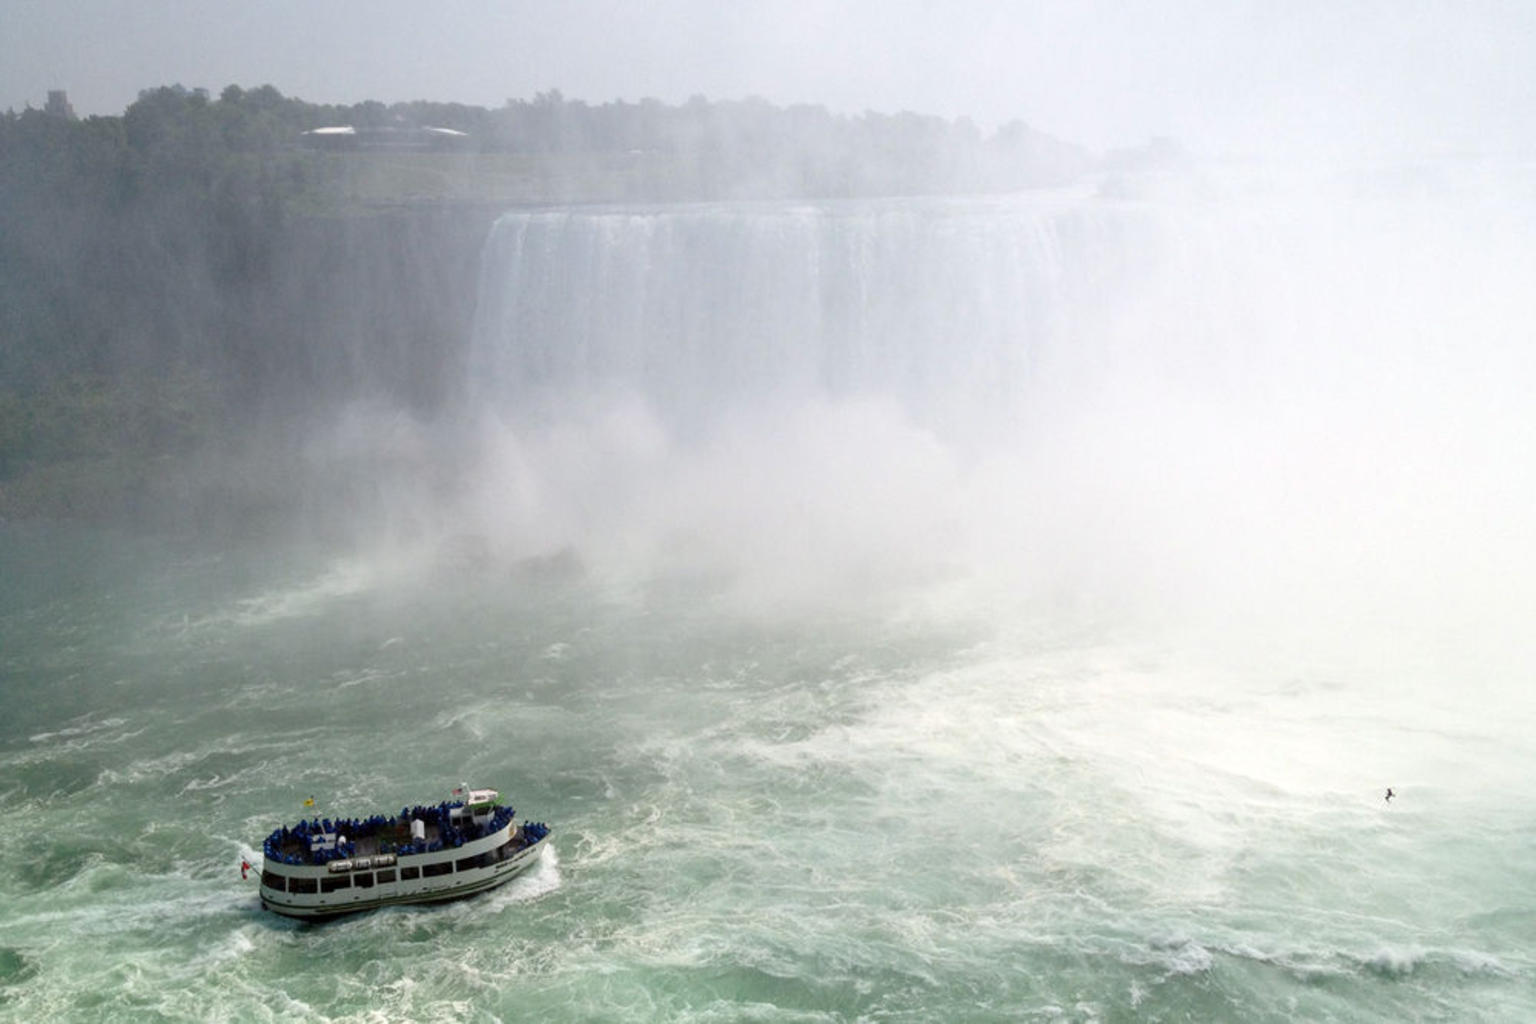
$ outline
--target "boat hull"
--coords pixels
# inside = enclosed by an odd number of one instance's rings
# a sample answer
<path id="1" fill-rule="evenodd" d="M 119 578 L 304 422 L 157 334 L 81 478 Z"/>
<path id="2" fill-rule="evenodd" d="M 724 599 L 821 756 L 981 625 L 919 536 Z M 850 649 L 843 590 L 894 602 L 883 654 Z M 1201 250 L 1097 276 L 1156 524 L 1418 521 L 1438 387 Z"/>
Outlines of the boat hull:
<path id="1" fill-rule="evenodd" d="M 263 907 L 275 913 L 297 919 L 328 918 L 396 905 L 446 902 L 480 894 L 506 883 L 529 869 L 541 855 L 545 837 L 526 843 L 512 826 L 454 849 L 393 858 L 387 866 L 372 864 L 354 867 L 347 863 L 323 866 L 270 864 L 263 868 L 260 896 Z"/>

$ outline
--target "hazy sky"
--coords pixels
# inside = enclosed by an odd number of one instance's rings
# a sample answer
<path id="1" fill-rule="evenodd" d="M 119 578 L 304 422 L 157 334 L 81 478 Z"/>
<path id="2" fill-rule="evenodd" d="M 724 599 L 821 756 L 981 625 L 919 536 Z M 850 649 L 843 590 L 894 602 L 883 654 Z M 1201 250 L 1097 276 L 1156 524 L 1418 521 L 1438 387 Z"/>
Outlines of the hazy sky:
<path id="1" fill-rule="evenodd" d="M 1099 149 L 1168 134 L 1204 153 L 1244 152 L 1271 145 L 1330 148 L 1360 144 L 1431 153 L 1536 149 L 1536 6 L 1532 0 L 1163 0 L 992 0 L 785 0 L 501 0 L 0 0 L 0 109 L 42 105 L 49 88 L 65 88 L 79 113 L 120 113 L 142 87 L 178 82 L 211 89 L 272 83 L 284 93 L 317 102 L 429 99 L 493 106 L 552 87 L 589 102 L 650 97 L 677 103 L 698 92 L 714 100 L 759 95 L 777 104 L 812 101 L 844 113 L 904 110 L 972 118 L 986 128 L 1017 117 L 1042 130 Z"/>

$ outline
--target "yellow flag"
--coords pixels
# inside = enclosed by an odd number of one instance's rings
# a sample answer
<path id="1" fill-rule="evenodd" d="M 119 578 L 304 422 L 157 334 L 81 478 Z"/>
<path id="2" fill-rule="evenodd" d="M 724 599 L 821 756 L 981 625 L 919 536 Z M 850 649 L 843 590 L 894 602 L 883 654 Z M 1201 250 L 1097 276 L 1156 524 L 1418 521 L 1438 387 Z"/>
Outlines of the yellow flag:
<path id="1" fill-rule="evenodd" d="M 303 805 L 306 808 L 314 806 L 314 797 L 309 797 L 304 800 Z"/>

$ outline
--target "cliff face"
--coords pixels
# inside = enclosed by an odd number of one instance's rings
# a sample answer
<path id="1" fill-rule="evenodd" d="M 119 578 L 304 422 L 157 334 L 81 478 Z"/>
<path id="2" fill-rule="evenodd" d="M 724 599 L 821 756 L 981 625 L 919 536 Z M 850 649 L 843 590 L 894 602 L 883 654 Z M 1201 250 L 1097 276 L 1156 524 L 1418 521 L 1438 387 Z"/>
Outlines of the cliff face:
<path id="1" fill-rule="evenodd" d="M 402 208 L 374 214 L 311 218 L 289 222 L 276 237 L 260 274 L 242 285 L 222 309 L 223 327 L 242 342 L 232 355 L 241 404 L 285 414 L 313 405 L 359 398 L 385 398 L 426 414 L 439 410 L 462 378 L 463 358 L 473 321 L 480 250 L 498 210 L 474 207 Z"/>
<path id="2" fill-rule="evenodd" d="M 176 231 L 150 218 L 103 220 L 91 232 L 51 239 L 61 258 L 47 263 L 48 249 L 23 251 L 12 261 L 33 269 L 16 330 L 7 331 L 11 360 L 0 380 L 0 518 L 211 519 L 283 503 L 268 487 L 250 482 L 250 461 L 293 472 L 308 430 L 355 402 L 374 402 L 426 420 L 443 411 L 460 385 L 474 315 L 479 251 L 500 207 L 399 206 L 377 212 L 255 220 L 232 232 Z M 60 353 L 48 338 L 62 338 L 71 351 Z"/>

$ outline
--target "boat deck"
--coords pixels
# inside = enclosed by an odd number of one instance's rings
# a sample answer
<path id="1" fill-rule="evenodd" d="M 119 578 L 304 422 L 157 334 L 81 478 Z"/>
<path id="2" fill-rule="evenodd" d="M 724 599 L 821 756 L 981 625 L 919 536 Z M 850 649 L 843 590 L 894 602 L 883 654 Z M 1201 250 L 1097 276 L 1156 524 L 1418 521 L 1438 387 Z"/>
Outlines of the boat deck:
<path id="1" fill-rule="evenodd" d="M 342 830 L 326 834 L 335 836 L 336 843 L 344 840 L 350 844 L 349 857 L 372 856 L 381 853 L 396 852 L 413 843 L 409 821 L 401 822 L 395 820 L 382 827 L 355 836 Z M 280 854 L 297 856 L 303 863 L 311 863 L 311 847 L 309 839 L 291 833 L 276 846 Z M 417 844 L 425 842 L 428 848 L 441 844 L 446 845 L 443 830 L 434 823 L 424 823 L 425 840 L 415 840 Z"/>
<path id="2" fill-rule="evenodd" d="M 389 854 L 407 856 L 455 848 L 501 831 L 514 823 L 514 812 L 511 806 L 495 804 L 475 805 L 473 816 L 461 803 L 454 802 L 425 807 L 405 808 L 396 816 L 375 815 L 365 819 L 312 819 L 274 831 L 267 839 L 263 850 L 268 859 L 284 864 L 320 866 L 335 860 Z M 422 831 L 413 835 L 413 826 Z"/>

